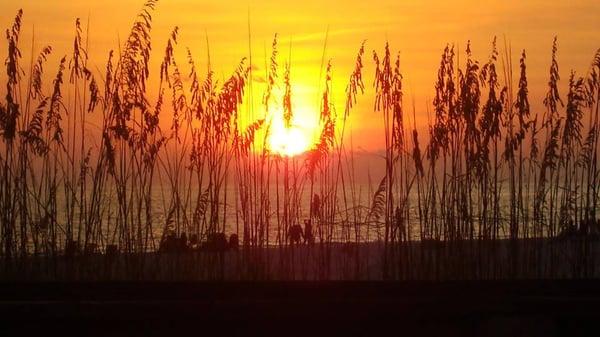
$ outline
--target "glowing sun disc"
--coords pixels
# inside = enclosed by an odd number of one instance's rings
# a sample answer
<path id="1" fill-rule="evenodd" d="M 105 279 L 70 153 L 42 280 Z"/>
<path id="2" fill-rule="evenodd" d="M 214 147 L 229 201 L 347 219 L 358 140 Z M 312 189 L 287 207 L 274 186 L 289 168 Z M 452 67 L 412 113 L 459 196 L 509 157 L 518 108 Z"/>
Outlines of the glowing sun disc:
<path id="1" fill-rule="evenodd" d="M 305 152 L 310 148 L 309 136 L 299 128 L 294 126 L 287 128 L 282 126 L 274 129 L 270 135 L 269 140 L 269 147 L 271 151 L 279 155 L 291 157 Z"/>

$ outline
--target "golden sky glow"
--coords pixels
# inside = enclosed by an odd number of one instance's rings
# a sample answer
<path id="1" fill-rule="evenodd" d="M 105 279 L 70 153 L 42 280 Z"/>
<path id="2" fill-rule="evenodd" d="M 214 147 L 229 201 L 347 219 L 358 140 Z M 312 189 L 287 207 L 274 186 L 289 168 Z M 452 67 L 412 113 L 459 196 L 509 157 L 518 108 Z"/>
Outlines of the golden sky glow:
<path id="1" fill-rule="evenodd" d="M 540 107 L 547 79 L 552 39 L 555 34 L 559 37 L 559 59 L 564 86 L 571 68 L 582 74 L 586 72 L 592 57 L 600 42 L 600 2 L 596 0 L 558 1 L 537 0 L 533 1 L 463 1 L 405 1 L 401 0 L 379 1 L 348 0 L 342 1 L 276 1 L 272 0 L 236 1 L 171 0 L 159 2 L 154 14 L 153 53 L 152 62 L 155 80 L 168 34 L 175 25 L 180 27 L 177 55 L 183 65 L 187 46 L 192 51 L 198 65 L 206 68 L 208 38 L 212 65 L 219 79 L 229 76 L 241 58 L 249 55 L 248 16 L 250 23 L 255 98 L 252 110 L 255 119 L 261 116 L 260 103 L 265 80 L 265 67 L 274 33 L 279 33 L 279 64 L 282 77 L 284 63 L 291 61 L 292 102 L 295 115 L 293 135 L 282 133 L 274 123 L 273 132 L 281 132 L 274 142 L 285 143 L 286 137 L 313 140 L 318 123 L 319 99 L 323 84 L 322 59 L 327 29 L 329 33 L 324 61 L 331 60 L 333 68 L 333 95 L 339 115 L 343 111 L 344 89 L 361 42 L 367 39 L 364 72 L 367 91 L 351 114 L 348 127 L 355 147 L 375 150 L 381 147 L 384 137 L 376 137 L 383 121 L 372 110 L 372 88 L 373 69 L 371 58 L 372 50 L 382 51 L 385 41 L 389 41 L 394 53 L 400 52 L 405 86 L 405 105 L 409 107 L 414 96 L 417 125 L 424 128 L 427 120 L 427 103 L 433 92 L 439 58 L 446 43 L 454 43 L 463 51 L 467 41 L 471 39 L 474 56 L 481 61 L 486 61 L 493 36 L 497 35 L 502 49 L 504 36 L 510 42 L 515 66 L 521 49 L 527 49 L 530 88 L 533 109 Z M 21 42 L 24 50 L 30 51 L 31 35 L 35 24 L 35 50 L 49 44 L 55 49 L 47 67 L 52 75 L 59 58 L 70 53 L 75 18 L 80 17 L 85 25 L 89 15 L 90 56 L 92 68 L 101 72 L 110 49 L 118 50 L 119 40 L 125 38 L 136 14 L 142 6 L 141 0 L 105 0 L 75 1 L 53 0 L 0 1 L 0 27 L 9 27 L 18 8 L 24 9 L 24 30 Z M 407 121 L 412 124 L 412 113 Z"/>

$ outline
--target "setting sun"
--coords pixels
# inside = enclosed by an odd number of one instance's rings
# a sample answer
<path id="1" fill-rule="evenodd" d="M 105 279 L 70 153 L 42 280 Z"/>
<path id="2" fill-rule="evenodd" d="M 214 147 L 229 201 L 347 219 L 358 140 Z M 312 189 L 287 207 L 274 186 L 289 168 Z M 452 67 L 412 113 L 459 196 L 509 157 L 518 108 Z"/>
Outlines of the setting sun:
<path id="1" fill-rule="evenodd" d="M 299 127 L 293 126 L 286 128 L 282 125 L 279 127 L 275 128 L 269 138 L 269 149 L 273 152 L 283 156 L 294 156 L 302 153 L 308 150 L 311 145 L 307 136 Z"/>
<path id="2" fill-rule="evenodd" d="M 312 145 L 312 142 L 314 131 L 317 126 L 310 122 L 312 118 L 307 114 L 303 114 L 301 110 L 294 117 L 293 123 L 288 127 L 285 126 L 280 114 L 274 114 L 271 129 L 268 139 L 268 146 L 272 153 L 290 157 L 301 154 L 309 150 Z"/>

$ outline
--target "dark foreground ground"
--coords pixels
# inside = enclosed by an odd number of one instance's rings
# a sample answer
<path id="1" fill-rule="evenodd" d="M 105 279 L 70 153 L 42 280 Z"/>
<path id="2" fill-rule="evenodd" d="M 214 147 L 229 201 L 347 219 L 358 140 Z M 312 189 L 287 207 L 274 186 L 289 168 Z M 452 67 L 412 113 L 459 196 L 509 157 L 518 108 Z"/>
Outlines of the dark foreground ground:
<path id="1" fill-rule="evenodd" d="M 600 332 L 600 281 L 570 281 L 401 282 L 289 282 L 149 283 L 0 283 L 0 336 L 45 336 L 58 334 L 65 336 L 312 336 L 598 336 Z"/>
<path id="2" fill-rule="evenodd" d="M 448 280 L 575 279 L 600 279 L 600 238 L 582 238 L 562 239 L 532 238 L 513 241 L 503 239 L 497 240 L 417 241 L 390 244 L 386 250 L 383 242 L 342 243 L 338 242 L 279 246 L 242 248 L 224 251 L 199 250 L 180 252 L 110 253 L 98 252 L 69 256 L 62 254 L 55 256 L 20 256 L 10 260 L 0 257 L 0 282 L 13 281 L 59 282 L 72 281 L 102 282 L 111 281 L 156 281 L 165 282 L 274 280 L 281 281 L 341 281 L 422 280 L 440 281 Z"/>

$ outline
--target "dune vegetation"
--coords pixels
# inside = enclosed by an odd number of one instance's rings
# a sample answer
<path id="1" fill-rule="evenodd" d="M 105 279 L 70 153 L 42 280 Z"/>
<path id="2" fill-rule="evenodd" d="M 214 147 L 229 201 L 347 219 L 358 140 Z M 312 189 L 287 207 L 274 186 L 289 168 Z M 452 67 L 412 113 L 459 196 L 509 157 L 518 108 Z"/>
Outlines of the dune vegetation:
<path id="1" fill-rule="evenodd" d="M 119 49 L 109 52 L 104 69 L 90 69 L 86 33 L 79 19 L 74 22 L 73 49 L 57 64 L 47 64 L 47 57 L 56 51 L 49 45 L 26 59 L 20 35 L 24 14 L 20 10 L 6 33 L 6 84 L 0 104 L 0 255 L 3 279 L 34 277 L 45 279 L 166 278 L 199 279 L 227 278 L 232 279 L 445 279 L 598 277 L 600 235 L 599 202 L 600 50 L 592 58 L 586 74 L 568 73 L 568 92 L 559 92 L 558 39 L 554 39 L 548 58 L 551 62 L 546 97 L 529 97 L 526 50 L 513 54 L 509 42 L 493 38 L 487 60 L 473 59 L 468 43 L 464 51 L 447 44 L 442 50 L 430 111 L 417 111 L 405 101 L 399 55 L 387 44 L 379 51 L 367 52 L 368 44 L 358 40 L 355 67 L 346 80 L 345 106 L 336 108 L 331 97 L 332 63 L 325 62 L 320 105 L 320 137 L 307 153 L 291 156 L 273 152 L 267 140 L 274 125 L 268 117 L 276 105 L 287 128 L 294 113 L 289 62 L 282 64 L 276 35 L 273 39 L 264 88 L 252 87 L 252 55 L 242 58 L 225 81 L 218 81 L 212 69 L 200 71 L 190 50 L 185 60 L 175 60 L 179 31 L 176 26 L 166 44 L 152 40 L 152 17 L 157 0 L 147 0 Z M 385 176 L 379 177 L 368 197 L 357 181 L 352 147 L 347 137 L 346 120 L 353 111 L 358 95 L 373 90 L 372 115 L 381 121 L 385 147 Z M 430 114 L 429 135 L 419 135 L 416 125 L 406 125 L 407 115 Z M 261 95 L 263 104 L 251 113 L 240 107 L 250 95 Z M 149 60 L 157 45 L 164 50 L 160 69 L 150 69 Z M 543 100 L 543 111 L 530 109 L 530 100 Z M 362 73 L 367 61 L 375 65 L 375 74 Z M 157 83 L 147 81 L 151 71 L 161 72 Z M 99 130 L 90 130 L 89 119 L 100 120 Z M 148 94 L 148 85 L 158 85 L 156 98 Z M 276 85 L 284 89 L 282 97 L 277 97 Z M 381 236 L 369 236 L 372 230 L 381 231 Z M 159 122 L 170 119 L 170 129 Z M 191 70 L 183 74 L 180 64 Z"/>

